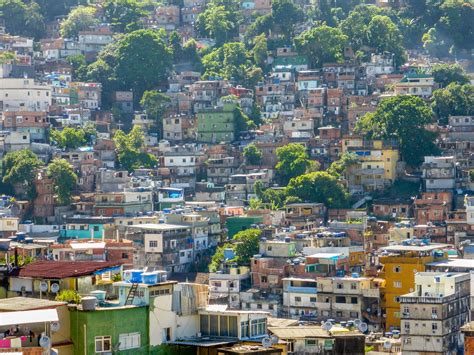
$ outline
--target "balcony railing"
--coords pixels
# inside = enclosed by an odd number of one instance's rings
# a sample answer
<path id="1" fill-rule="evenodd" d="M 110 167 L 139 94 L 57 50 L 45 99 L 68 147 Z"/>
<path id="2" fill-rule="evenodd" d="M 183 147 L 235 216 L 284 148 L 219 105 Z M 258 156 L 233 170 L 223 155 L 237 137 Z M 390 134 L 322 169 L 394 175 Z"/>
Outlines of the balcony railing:
<path id="1" fill-rule="evenodd" d="M 287 286 L 285 289 L 286 292 L 291 293 L 296 293 L 313 294 L 317 294 L 317 289 L 314 287 L 303 287 L 291 286 Z"/>

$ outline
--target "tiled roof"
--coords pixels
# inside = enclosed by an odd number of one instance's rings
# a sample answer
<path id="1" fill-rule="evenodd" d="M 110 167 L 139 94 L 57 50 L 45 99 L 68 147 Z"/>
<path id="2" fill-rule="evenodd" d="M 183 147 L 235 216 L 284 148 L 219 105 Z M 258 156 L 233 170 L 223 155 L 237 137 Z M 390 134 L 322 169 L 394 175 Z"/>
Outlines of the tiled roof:
<path id="1" fill-rule="evenodd" d="M 93 274 L 96 271 L 122 265 L 118 262 L 82 261 L 37 261 L 22 267 L 18 270 L 13 271 L 12 276 L 37 278 L 56 279 L 61 279 L 71 277 L 79 277 Z"/>

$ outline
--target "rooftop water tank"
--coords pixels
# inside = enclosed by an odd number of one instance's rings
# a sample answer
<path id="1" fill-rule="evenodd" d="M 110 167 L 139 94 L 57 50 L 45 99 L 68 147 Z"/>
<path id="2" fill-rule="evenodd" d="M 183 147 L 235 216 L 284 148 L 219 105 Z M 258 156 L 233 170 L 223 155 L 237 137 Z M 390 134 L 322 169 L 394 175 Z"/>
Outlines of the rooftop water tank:
<path id="1" fill-rule="evenodd" d="M 106 291 L 99 290 L 95 290 L 95 291 L 90 292 L 91 296 L 95 297 L 98 301 L 105 301 L 106 295 Z"/>
<path id="2" fill-rule="evenodd" d="M 97 302 L 97 297 L 87 296 L 85 298 L 84 296 L 81 300 L 82 309 L 85 311 L 95 311 Z"/>

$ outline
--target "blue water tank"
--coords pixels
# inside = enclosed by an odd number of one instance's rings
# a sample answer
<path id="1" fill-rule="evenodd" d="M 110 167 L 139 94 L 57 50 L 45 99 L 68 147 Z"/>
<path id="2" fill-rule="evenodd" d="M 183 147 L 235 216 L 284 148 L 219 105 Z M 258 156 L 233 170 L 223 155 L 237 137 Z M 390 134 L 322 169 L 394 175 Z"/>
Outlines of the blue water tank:
<path id="1" fill-rule="evenodd" d="M 230 248 L 226 248 L 225 250 L 224 248 L 224 259 L 229 260 L 233 259 L 235 256 L 234 250 Z"/>

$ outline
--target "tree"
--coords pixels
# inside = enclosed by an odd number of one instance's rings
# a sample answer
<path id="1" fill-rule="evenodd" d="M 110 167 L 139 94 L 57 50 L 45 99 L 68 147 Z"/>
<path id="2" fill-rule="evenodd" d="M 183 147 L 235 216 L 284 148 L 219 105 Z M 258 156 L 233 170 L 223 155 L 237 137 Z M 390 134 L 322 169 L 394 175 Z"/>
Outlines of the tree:
<path id="1" fill-rule="evenodd" d="M 295 38 L 295 44 L 299 53 L 307 57 L 313 68 L 321 67 L 323 63 L 327 62 L 340 61 L 343 59 L 343 51 L 348 39 L 348 37 L 342 33 L 340 29 L 324 25 L 310 29 L 304 32 L 299 36 Z"/>
<path id="2" fill-rule="evenodd" d="M 424 129 L 424 126 L 432 122 L 432 112 L 428 105 L 419 97 L 408 95 L 399 95 L 384 100 L 380 103 L 375 112 L 368 113 L 359 120 L 356 126 L 356 131 L 365 133 L 369 139 L 396 139 L 399 145 L 402 157 L 407 164 L 411 166 L 417 166 L 422 162 L 424 156 L 431 155 L 437 152 L 435 141 L 436 135 Z"/>
<path id="3" fill-rule="evenodd" d="M 367 28 L 368 44 L 371 47 L 378 53 L 390 52 L 394 54 L 395 64 L 398 66 L 404 63 L 405 57 L 401 34 L 398 28 L 388 16 L 375 15 L 370 22 Z"/>
<path id="4" fill-rule="evenodd" d="M 464 69 L 458 64 L 435 64 L 432 69 L 432 74 L 435 82 L 442 88 L 446 87 L 452 83 L 456 83 L 462 85 L 469 83 L 469 78 L 467 74 Z"/>
<path id="5" fill-rule="evenodd" d="M 268 48 L 266 36 L 263 34 L 260 35 L 255 37 L 253 42 L 254 44 L 253 51 L 252 49 L 253 54 L 253 58 L 256 65 L 260 67 L 262 69 L 264 69 L 266 64 L 268 53 Z"/>
<path id="6" fill-rule="evenodd" d="M 135 169 L 143 167 L 144 168 L 153 168 L 156 166 L 157 162 L 156 158 L 151 154 L 144 151 L 144 135 L 142 129 L 138 126 L 134 126 L 130 132 L 126 134 L 121 130 L 116 131 L 113 139 L 117 153 L 118 161 L 123 168 L 131 172 Z"/>
<path id="7" fill-rule="evenodd" d="M 240 265 L 250 265 L 250 260 L 254 255 L 258 253 L 259 249 L 259 239 L 261 235 L 261 230 L 257 229 L 250 229 L 243 231 L 239 232 L 233 237 L 233 241 L 235 241 L 235 246 L 236 262 Z"/>
<path id="8" fill-rule="evenodd" d="M 145 91 L 140 102 L 141 105 L 146 112 L 148 117 L 156 121 L 156 125 L 159 132 L 160 136 L 163 131 L 163 116 L 171 100 L 169 96 L 165 94 L 159 92 L 155 90 Z"/>
<path id="9" fill-rule="evenodd" d="M 308 155 L 304 146 L 300 144 L 295 143 L 291 143 L 285 146 L 277 148 L 276 152 L 278 160 L 278 162 L 275 167 L 277 173 L 283 186 L 286 185 L 291 179 L 297 176 L 304 174 L 311 164 Z"/>
<path id="10" fill-rule="evenodd" d="M 255 229 L 249 229 L 237 233 L 230 242 L 226 243 L 222 246 L 218 247 L 209 264 L 209 272 L 215 272 L 219 270 L 223 262 L 227 262 L 231 261 L 236 263 L 239 265 L 250 265 L 250 260 L 254 255 L 258 253 L 259 247 L 259 239 L 261 235 L 261 230 Z M 233 249 L 235 257 L 231 260 L 224 260 L 224 249 Z"/>
<path id="11" fill-rule="evenodd" d="M 169 37 L 169 44 L 172 52 L 173 58 L 173 62 L 175 63 L 180 62 L 183 58 L 182 37 L 177 31 L 172 31 Z"/>
<path id="12" fill-rule="evenodd" d="M 435 114 L 442 124 L 447 124 L 449 116 L 457 116 L 474 115 L 474 86 L 469 84 L 461 85 L 453 82 L 443 89 L 435 90 L 433 93 L 433 100 L 432 107 Z"/>
<path id="13" fill-rule="evenodd" d="M 66 127 L 60 131 L 53 128 L 50 133 L 52 141 L 56 142 L 57 146 L 62 149 L 76 149 L 82 146 L 86 143 L 85 133 L 83 129 L 81 128 Z"/>
<path id="14" fill-rule="evenodd" d="M 359 163 L 360 160 L 356 154 L 352 152 L 346 152 L 340 156 L 339 160 L 333 162 L 330 166 L 327 171 L 330 175 L 337 177 L 341 176 L 342 175 L 346 172 L 347 172 L 348 168 L 353 165 Z"/>
<path id="15" fill-rule="evenodd" d="M 63 159 L 55 159 L 47 166 L 47 176 L 53 180 L 53 184 L 58 203 L 61 205 L 67 205 L 71 202 L 72 198 L 72 192 L 75 188 L 77 183 L 77 176 L 74 171 L 72 166 L 67 160 Z"/>
<path id="16" fill-rule="evenodd" d="M 287 40 L 292 38 L 294 34 L 294 28 L 297 23 L 303 20 L 304 14 L 301 8 L 294 4 L 294 2 L 290 0 L 273 0 L 272 5 L 272 10 L 273 22 L 278 26 L 279 32 L 281 32 Z"/>
<path id="17" fill-rule="evenodd" d="M 295 196 L 304 201 L 319 203 L 323 203 L 327 208 L 342 208 L 347 206 L 348 200 L 348 194 L 343 186 L 338 181 L 335 177 L 326 172 L 311 172 L 313 173 L 304 174 L 291 179 L 286 189 L 287 196 Z"/>
<path id="18" fill-rule="evenodd" d="M 138 30 L 127 34 L 120 38 L 117 44 L 115 53 L 115 66 L 113 69 L 115 78 L 122 88 L 127 89 L 133 89 L 135 97 L 141 98 L 144 91 L 153 89 L 162 84 L 166 83 L 168 74 L 171 68 L 172 58 L 171 50 L 167 47 L 163 37 L 163 33 L 159 31 L 147 30 Z"/>
<path id="19" fill-rule="evenodd" d="M 66 19 L 61 22 L 60 32 L 63 37 L 68 38 L 77 38 L 80 31 L 84 31 L 90 29 L 90 28 L 99 24 L 98 20 L 95 16 L 96 10 L 94 7 L 84 6 L 79 6 L 71 11 Z"/>
<path id="20" fill-rule="evenodd" d="M 34 1 L 8 0 L 0 0 L 0 18 L 4 21 L 7 32 L 11 34 L 32 37 L 39 39 L 43 36 L 45 29 L 44 18 L 40 11 L 38 4 Z"/>
<path id="21" fill-rule="evenodd" d="M 208 36 L 216 41 L 216 45 L 220 46 L 227 42 L 229 39 L 233 38 L 236 33 L 237 28 L 237 24 L 235 21 L 235 14 L 228 10 L 223 5 L 219 6 L 211 3 L 204 12 L 198 15 L 196 26 L 201 35 Z"/>
<path id="22" fill-rule="evenodd" d="M 72 74 L 73 80 L 77 80 L 78 81 L 82 80 L 86 80 L 87 70 L 87 65 L 85 56 L 82 54 L 78 54 L 76 55 L 72 55 L 67 57 L 66 60 L 72 67 Z"/>
<path id="23" fill-rule="evenodd" d="M 70 12 L 71 8 L 75 7 L 79 5 L 85 5 L 89 2 L 86 0 L 53 0 L 55 1 L 47 0 L 35 0 L 39 6 L 42 14 L 47 20 L 51 21 L 60 16 L 65 16 Z"/>
<path id="24" fill-rule="evenodd" d="M 141 20 L 146 14 L 146 11 L 144 11 L 136 0 L 106 0 L 103 5 L 105 16 L 108 21 L 112 26 L 115 31 L 122 32 L 130 32 L 141 28 L 143 24 Z"/>
<path id="25" fill-rule="evenodd" d="M 34 189 L 33 182 L 35 178 L 37 169 L 43 166 L 43 162 L 31 151 L 27 149 L 7 153 L 3 159 L 3 177 L 2 181 L 4 184 L 15 185 L 21 185 L 25 186 L 27 194 L 31 199 L 34 195 Z"/>
<path id="26" fill-rule="evenodd" d="M 260 165 L 262 161 L 263 153 L 259 150 L 255 144 L 251 143 L 245 147 L 243 151 L 243 155 L 245 159 L 247 165 Z"/>

